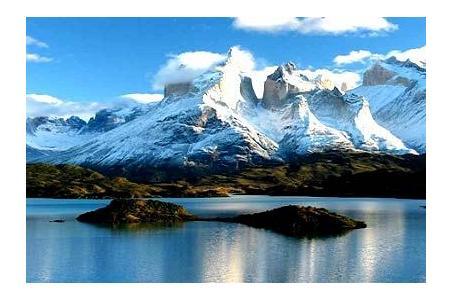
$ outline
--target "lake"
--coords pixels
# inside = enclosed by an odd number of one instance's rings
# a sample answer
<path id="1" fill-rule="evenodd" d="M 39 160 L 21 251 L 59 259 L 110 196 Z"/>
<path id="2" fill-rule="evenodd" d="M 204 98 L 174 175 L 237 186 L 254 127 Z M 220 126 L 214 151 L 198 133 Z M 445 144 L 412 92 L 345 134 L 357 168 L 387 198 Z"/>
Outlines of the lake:
<path id="1" fill-rule="evenodd" d="M 113 228 L 80 223 L 74 219 L 78 214 L 104 206 L 109 200 L 79 200 L 27 199 L 27 240 L 27 282 L 426 282 L 426 217 L 425 200 L 412 200 L 369 198 L 293 197 L 249 196 L 233 196 L 229 198 L 168 198 L 162 199 L 185 206 L 192 213 L 202 216 L 214 216 L 256 212 L 289 204 L 308 205 L 322 207 L 366 222 L 369 227 L 352 231 L 342 236 L 310 239 L 288 237 L 268 230 L 252 228 L 244 225 L 216 222 L 190 222 L 171 227 L 134 226 Z M 54 219 L 64 219 L 65 223 L 50 223 Z"/>

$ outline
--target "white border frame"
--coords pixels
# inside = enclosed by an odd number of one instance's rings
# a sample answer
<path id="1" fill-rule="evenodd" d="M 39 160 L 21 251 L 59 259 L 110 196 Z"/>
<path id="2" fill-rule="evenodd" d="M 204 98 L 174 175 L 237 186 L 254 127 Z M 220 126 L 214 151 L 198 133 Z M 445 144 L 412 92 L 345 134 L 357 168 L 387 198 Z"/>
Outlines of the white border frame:
<path id="1" fill-rule="evenodd" d="M 37 1 L 2 1 L 1 6 L 1 53 L 2 69 L 1 74 L 3 110 L 0 118 L 2 134 L 1 158 L 4 167 L 1 173 L 2 193 L 2 213 L 1 276 L 2 296 L 4 300 L 24 298 L 35 300 L 78 300 L 82 298 L 95 299 L 120 300 L 135 298 L 173 300 L 171 299 L 224 300 L 248 298 L 270 300 L 303 299 L 314 298 L 318 300 L 333 299 L 361 300 L 404 299 L 416 300 L 443 299 L 452 293 L 449 288 L 452 252 L 452 246 L 449 219 L 453 201 L 450 196 L 452 144 L 451 125 L 453 79 L 451 33 L 451 8 L 436 1 L 429 2 L 416 0 L 408 1 L 382 0 L 369 2 L 353 0 L 331 1 L 290 1 L 286 0 L 270 1 L 227 1 L 219 2 L 203 0 L 180 1 L 170 0 L 156 2 L 135 0 L 121 1 L 97 1 L 92 0 L 64 1 L 41 0 Z M 25 284 L 25 96 L 25 16 L 187 16 L 292 15 L 301 16 L 427 16 L 427 58 L 428 78 L 427 125 L 428 129 L 427 216 L 427 284 L 174 284 Z"/>

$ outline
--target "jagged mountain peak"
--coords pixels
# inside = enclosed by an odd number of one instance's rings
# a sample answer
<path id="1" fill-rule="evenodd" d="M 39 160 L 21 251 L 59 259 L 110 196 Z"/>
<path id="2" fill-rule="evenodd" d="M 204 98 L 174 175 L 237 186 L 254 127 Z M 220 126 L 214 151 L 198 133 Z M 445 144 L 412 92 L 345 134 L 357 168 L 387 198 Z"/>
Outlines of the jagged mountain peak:
<path id="1" fill-rule="evenodd" d="M 278 70 L 281 72 L 283 72 L 283 71 L 288 73 L 291 74 L 295 71 L 298 70 L 297 65 L 293 62 L 290 61 L 284 64 L 279 66 L 277 69 Z"/>
<path id="2" fill-rule="evenodd" d="M 97 132 L 71 148 L 58 154 L 45 157 L 48 161 L 56 163 L 73 163 L 104 167 L 158 167 L 235 168 L 239 165 L 251 165 L 285 160 L 294 155 L 334 150 L 351 151 L 382 152 L 396 154 L 413 153 L 401 141 L 375 122 L 366 99 L 360 95 L 351 93 L 344 94 L 337 88 L 328 89 L 319 84 L 323 77 L 308 80 L 292 62 L 279 66 L 265 81 L 263 99 L 258 99 L 253 89 L 250 73 L 245 72 L 248 62 L 246 53 L 233 48 L 224 62 L 198 76 L 189 83 L 170 84 L 165 87 L 166 96 L 162 101 L 126 122 L 104 132 Z M 96 115 L 98 122 L 107 122 L 129 118 L 130 115 L 118 116 L 116 112 L 104 111 Z M 88 125 L 95 124 L 95 117 Z"/>
<path id="3" fill-rule="evenodd" d="M 396 75 L 396 73 L 384 67 L 382 63 L 377 62 L 372 65 L 372 67 L 365 71 L 364 75 L 363 76 L 363 85 L 365 86 L 369 86 L 380 85 L 385 84 Z"/>
<path id="4" fill-rule="evenodd" d="M 84 127 L 87 123 L 82 119 L 77 116 L 72 116 L 66 119 L 61 117 L 51 116 L 39 116 L 37 117 L 28 117 L 26 124 L 26 132 L 33 135 L 39 130 L 51 131 L 54 130 L 61 132 L 64 131 L 77 131 Z"/>
<path id="5" fill-rule="evenodd" d="M 287 104 L 288 100 L 295 95 L 306 92 L 312 91 L 319 88 L 315 82 L 311 81 L 298 69 L 294 63 L 288 63 L 280 66 L 271 74 L 267 78 L 264 84 L 263 101 L 264 106 L 269 109 L 282 107 L 283 105 Z"/>
<path id="6" fill-rule="evenodd" d="M 409 59 L 409 58 L 403 61 L 400 60 L 395 57 L 396 56 L 392 56 L 383 61 L 384 63 L 399 66 L 401 67 L 412 68 L 420 72 L 426 72 L 426 63 L 423 61 L 418 61 Z"/>
<path id="7" fill-rule="evenodd" d="M 295 81 L 299 80 L 308 81 L 310 80 L 300 72 L 302 71 L 298 69 L 296 64 L 290 61 L 286 63 L 278 66 L 274 72 L 268 76 L 268 78 L 274 81 Z"/>
<path id="8" fill-rule="evenodd" d="M 424 81 L 426 78 L 426 69 L 421 62 L 415 63 L 408 59 L 404 61 L 400 61 L 395 57 L 391 57 L 387 59 L 375 62 L 371 67 L 364 72 L 363 77 L 363 86 L 386 85 L 403 85 L 407 87 L 418 81 Z"/>

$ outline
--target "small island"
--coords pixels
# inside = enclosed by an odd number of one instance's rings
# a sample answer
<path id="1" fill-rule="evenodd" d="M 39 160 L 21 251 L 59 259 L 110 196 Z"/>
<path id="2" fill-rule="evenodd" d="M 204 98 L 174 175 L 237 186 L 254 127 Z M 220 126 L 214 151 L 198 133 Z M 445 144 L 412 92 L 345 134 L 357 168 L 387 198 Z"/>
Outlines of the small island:
<path id="1" fill-rule="evenodd" d="M 238 223 L 257 228 L 269 229 L 285 235 L 299 237 L 308 237 L 334 235 L 341 234 L 354 229 L 366 228 L 366 224 L 361 221 L 357 221 L 347 217 L 331 212 L 324 208 L 308 207 L 292 205 L 281 207 L 263 212 L 251 214 L 243 214 L 233 217 L 225 217 L 207 218 L 199 217 L 190 213 L 182 206 L 171 203 L 153 200 L 133 199 L 113 199 L 110 204 L 105 207 L 92 211 L 84 213 L 77 217 L 77 221 L 98 224 L 118 225 L 121 224 L 144 223 L 170 224 L 192 221 L 208 221 Z"/>
<path id="2" fill-rule="evenodd" d="M 302 237 L 303 236 L 321 236 L 336 235 L 344 233 L 354 229 L 366 228 L 366 224 L 361 221 L 357 221 L 345 216 L 331 212 L 324 208 L 319 208 L 307 206 L 288 205 L 263 212 L 251 214 L 244 214 L 229 218 L 217 218 L 212 220 L 244 224 L 252 227 L 268 229 L 285 235 Z"/>
<path id="3" fill-rule="evenodd" d="M 76 220 L 83 222 L 99 224 L 110 224 L 112 225 L 138 223 L 151 223 L 170 224 L 197 219 L 192 215 L 183 207 L 172 203 L 153 200 L 133 199 L 114 199 L 105 207 L 92 211 L 84 213 L 78 216 Z"/>

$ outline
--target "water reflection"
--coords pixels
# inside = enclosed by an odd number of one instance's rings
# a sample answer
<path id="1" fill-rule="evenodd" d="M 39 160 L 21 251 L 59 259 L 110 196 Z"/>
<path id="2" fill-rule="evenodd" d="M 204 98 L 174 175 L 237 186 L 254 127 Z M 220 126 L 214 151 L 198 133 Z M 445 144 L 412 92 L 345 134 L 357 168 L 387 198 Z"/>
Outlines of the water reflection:
<path id="1" fill-rule="evenodd" d="M 35 205 L 40 200 L 32 200 L 27 209 L 27 281 L 36 282 L 421 282 L 425 281 L 425 210 L 419 207 L 425 202 L 404 200 L 303 198 L 237 197 L 230 199 L 222 199 L 231 214 L 258 211 L 291 203 L 324 207 L 367 222 L 369 228 L 356 230 L 342 236 L 317 239 L 287 237 L 265 229 L 256 229 L 242 225 L 212 222 L 191 222 L 170 227 L 136 226 L 111 228 L 79 223 L 73 219 L 77 214 L 87 210 L 87 204 L 68 203 L 50 203 L 49 207 Z M 178 200 L 196 214 L 219 213 L 223 205 L 217 200 Z M 49 223 L 48 219 L 66 218 L 65 224 Z M 90 211 L 103 203 L 89 203 Z"/>

